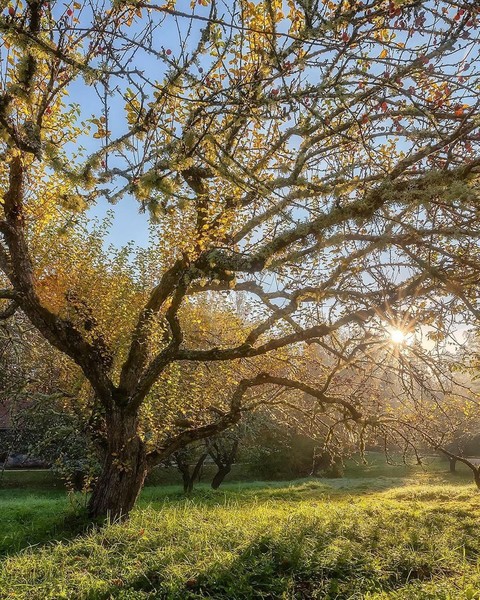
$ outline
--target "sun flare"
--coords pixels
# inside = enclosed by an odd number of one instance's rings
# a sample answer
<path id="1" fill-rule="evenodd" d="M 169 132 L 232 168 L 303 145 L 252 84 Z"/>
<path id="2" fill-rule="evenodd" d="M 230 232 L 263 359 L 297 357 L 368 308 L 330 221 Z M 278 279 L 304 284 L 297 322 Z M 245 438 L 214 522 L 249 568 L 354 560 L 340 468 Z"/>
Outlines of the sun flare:
<path id="1" fill-rule="evenodd" d="M 405 342 L 406 340 L 406 334 L 402 331 L 399 329 L 391 329 L 390 332 L 391 341 L 396 344 L 401 344 Z"/>

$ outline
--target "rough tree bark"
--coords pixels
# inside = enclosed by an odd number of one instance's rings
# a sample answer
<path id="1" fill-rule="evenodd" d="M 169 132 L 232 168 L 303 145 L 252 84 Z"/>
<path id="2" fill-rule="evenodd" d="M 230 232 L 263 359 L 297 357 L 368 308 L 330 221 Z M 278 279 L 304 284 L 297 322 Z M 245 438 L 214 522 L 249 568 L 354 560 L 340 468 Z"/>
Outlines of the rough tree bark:
<path id="1" fill-rule="evenodd" d="M 137 432 L 138 414 L 130 414 L 127 410 L 116 407 L 106 417 L 108 446 L 101 473 L 97 481 L 89 503 L 89 516 L 94 518 L 107 516 L 111 520 L 124 520 L 133 507 L 142 488 L 147 471 L 147 458 L 145 446 Z"/>
<path id="2" fill-rule="evenodd" d="M 174 361 L 225 361 L 258 356 L 292 344 L 323 336 L 349 323 L 364 319 L 393 304 L 400 297 L 408 296 L 418 289 L 417 277 L 409 281 L 367 310 L 361 309 L 342 318 L 332 325 L 317 325 L 278 337 L 272 337 L 267 343 L 255 344 L 271 325 L 270 318 L 252 330 L 241 344 L 226 348 L 191 349 L 182 347 L 183 333 L 177 313 L 187 292 L 187 286 L 201 275 L 220 277 L 222 283 L 228 283 L 230 275 L 223 276 L 210 266 L 212 255 L 206 252 L 191 266 L 179 260 L 163 274 L 158 285 L 154 287 L 134 330 L 128 357 L 122 368 L 119 386 L 115 385 L 111 377 L 113 358 L 91 309 L 83 303 L 78 315 L 79 298 L 65 296 L 75 320 L 50 311 L 37 294 L 33 260 L 29 250 L 23 202 L 25 173 L 22 158 L 15 154 L 9 161 L 9 187 L 3 198 L 5 221 L 0 221 L 0 230 L 6 246 L 0 245 L 0 266 L 12 286 L 7 295 L 13 295 L 21 308 L 32 323 L 52 345 L 74 360 L 83 371 L 105 412 L 107 449 L 102 470 L 89 503 L 89 513 L 92 518 L 108 516 L 112 520 L 125 519 L 133 507 L 143 484 L 149 466 L 156 457 L 159 462 L 193 442 L 221 433 L 240 421 L 242 396 L 252 386 L 275 385 L 304 392 L 326 404 L 332 404 L 347 411 L 353 421 L 359 422 L 362 418 L 360 411 L 345 399 L 328 397 L 325 393 L 302 382 L 265 374 L 240 381 L 230 401 L 230 409 L 211 423 L 178 433 L 154 454 L 148 455 L 138 431 L 138 414 L 143 401 L 165 368 Z M 150 335 L 149 325 L 151 317 L 158 314 L 168 302 L 164 317 L 170 328 L 170 342 L 151 359 L 148 354 Z M 266 247 L 267 256 L 288 246 L 283 235 L 274 249 Z M 246 270 L 235 255 L 230 266 L 237 271 Z M 253 255 L 249 269 L 262 270 L 262 264 Z M 216 486 L 227 473 L 227 462 L 214 482 Z M 298 232 L 293 232 L 291 240 L 298 240 Z M 272 321 L 280 318 L 280 311 Z M 297 306 L 294 298 L 292 307 Z"/>
<path id="3" fill-rule="evenodd" d="M 451 185 L 474 182 L 480 160 L 469 148 L 478 131 L 476 89 L 463 82 L 449 91 L 462 108 L 445 110 L 447 100 L 438 103 L 430 130 L 424 116 L 435 108 L 430 99 L 404 92 L 401 84 L 393 88 L 390 82 L 417 78 L 420 66 L 428 63 L 428 85 L 440 89 L 445 79 L 444 62 L 456 42 L 465 39 L 465 48 L 471 45 L 468 28 L 477 26 L 469 11 L 463 10 L 453 22 L 449 8 L 476 3 L 445 2 L 444 12 L 436 3 L 419 2 L 428 14 L 425 35 L 435 28 L 437 44 L 422 41 L 423 32 L 398 58 L 390 53 L 390 42 L 385 41 L 390 83 L 380 84 L 378 78 L 363 72 L 361 52 L 351 52 L 351 37 L 343 43 L 331 33 L 342 31 L 346 12 L 338 10 L 331 24 L 318 20 L 319 55 L 340 52 L 338 64 L 320 87 L 284 82 L 286 70 L 275 61 L 265 61 L 267 87 L 278 84 L 274 92 L 260 90 L 256 62 L 265 56 L 264 48 L 251 49 L 247 67 L 236 84 L 209 91 L 208 78 L 194 75 L 196 58 L 205 50 L 211 22 L 196 45 L 183 36 L 179 47 L 189 48 L 190 60 L 163 58 L 158 65 L 167 72 L 164 90 L 141 118 L 130 124 L 129 112 L 120 137 L 106 140 L 88 159 L 68 164 L 75 158 L 62 147 L 71 136 L 57 135 L 68 115 L 67 131 L 74 130 L 69 111 L 57 118 L 62 93 L 83 73 L 118 91 L 122 105 L 125 76 L 146 86 L 145 97 L 157 97 L 158 85 L 148 81 L 132 61 L 140 47 L 150 53 L 151 18 L 164 27 L 164 6 L 155 7 L 131 39 L 124 27 L 131 27 L 122 6 L 91 8 L 92 20 L 71 25 L 67 43 L 54 19 L 47 20 L 48 2 L 29 0 L 1 21 L 15 48 L 0 96 L 1 159 L 8 170 L 0 215 L 0 268 L 11 286 L 0 298 L 13 300 L 48 342 L 73 360 L 82 369 L 106 414 L 108 446 L 102 472 L 90 501 L 90 514 L 123 518 L 132 507 L 154 457 L 161 461 L 190 443 L 222 432 L 240 419 L 240 400 L 249 385 L 275 385 L 306 392 L 324 405 L 331 403 L 359 424 L 363 418 L 356 404 L 327 396 L 305 384 L 276 376 L 240 383 L 230 409 L 213 424 L 195 426 L 166 441 L 152 458 L 138 433 L 138 410 L 154 384 L 174 361 L 224 361 L 253 358 L 294 344 L 324 337 L 354 323 L 361 324 L 388 312 L 396 303 L 426 295 L 443 283 L 452 294 L 459 267 L 448 245 L 444 255 L 453 266 L 425 267 L 418 257 L 412 262 L 414 274 L 398 284 L 393 280 L 359 302 L 356 289 L 338 319 L 303 328 L 293 317 L 301 302 L 328 300 L 337 290 L 350 297 L 350 288 L 343 282 L 379 251 L 401 248 L 415 255 L 420 244 L 432 244 L 432 235 L 444 237 L 458 241 L 463 217 L 444 233 L 433 233 L 438 227 L 441 195 L 447 188 L 445 222 L 450 223 Z M 70 180 L 72 193 L 93 201 L 92 189 L 111 200 L 109 188 L 121 188 L 115 198 L 135 192 L 143 208 L 158 200 L 139 196 L 148 189 L 130 178 L 132 168 L 148 177 L 184 179 L 180 193 L 193 199 L 191 254 L 178 245 L 179 258 L 156 282 L 134 328 L 118 386 L 112 376 L 114 354 L 87 304 L 79 295 L 66 294 L 67 309 L 54 311 L 38 286 L 37 259 L 28 222 L 35 218 L 35 185 L 37 163 L 47 174 L 57 170 L 62 187 Z M 234 346 L 185 347 L 178 311 L 189 293 L 227 290 L 241 291 L 246 285 L 272 313 Z M 360 224 L 372 221 L 371 244 L 338 269 L 333 261 L 331 275 L 312 287 L 307 269 L 296 283 L 274 293 L 282 302 L 276 305 L 257 282 L 275 272 L 275 264 L 310 265 L 310 258 L 323 248 L 327 257 L 345 252 L 346 233 L 356 243 Z M 175 109 L 170 135 L 182 143 L 185 161 L 152 161 L 151 150 L 163 122 L 164 98 L 178 93 L 178 79 L 189 77 L 188 111 Z M 378 147 L 378 134 L 389 139 L 391 119 L 412 118 L 411 127 L 398 126 L 397 133 L 405 138 L 405 148 L 384 159 Z M 359 11 L 351 17 L 356 43 L 382 44 L 377 34 L 378 24 Z M 303 48 L 309 53 L 312 24 L 300 27 L 291 48 L 274 33 L 262 33 L 273 44 L 270 55 Z M 107 55 L 119 68 L 103 70 L 95 67 L 95 47 L 82 50 L 87 33 L 109 38 Z M 141 138 L 146 138 L 131 157 L 125 152 L 124 168 L 101 168 L 96 163 L 113 149 Z M 346 190 L 344 152 L 351 153 L 352 132 L 356 130 L 365 148 L 352 154 L 352 169 L 363 169 L 366 153 L 372 152 L 364 177 L 347 178 L 351 192 Z M 396 223 L 410 205 L 414 222 L 397 238 L 378 233 L 377 218 Z M 245 52 L 232 33 L 246 24 L 243 15 L 237 24 L 223 25 L 222 39 L 228 54 Z M 266 154 L 259 159 L 257 145 L 232 144 L 243 132 L 257 131 Z M 159 316 L 167 322 L 165 346 L 150 356 L 157 339 L 157 327 L 150 326 Z M 306 217 L 288 226 L 284 215 L 299 205 L 313 204 Z M 471 226 L 470 208 L 476 209 L 476 195 L 461 192 L 469 231 Z M 305 97 L 333 115 L 328 125 L 321 111 L 303 110 Z M 218 147 L 218 158 L 208 158 L 206 131 Z M 390 96 L 379 111 L 369 101 L 387 90 Z M 282 320 L 293 323 L 292 332 L 278 335 L 274 327 Z M 272 165 L 284 160 L 285 175 L 270 179 Z M 414 236 L 418 207 L 425 207 L 425 221 Z M 380 19 L 389 16 L 383 1 L 372 4 Z M 304 73 L 303 49 L 292 67 Z M 126 39 L 133 53 L 116 49 Z M 225 171 L 225 156 L 235 167 L 231 174 Z M 382 57 L 372 72 L 386 67 Z M 430 220 L 430 203 L 439 203 Z M 328 198 L 342 194 L 331 208 Z M 433 172 L 422 164 L 431 157 Z M 426 142 L 418 145 L 419 127 Z M 162 152 L 175 152 L 168 142 Z M 326 159 L 332 167 L 324 178 Z M 346 92 L 334 103 L 339 88 Z M 244 168 L 244 157 L 255 169 Z M 272 126 L 282 118 L 285 127 Z M 195 143 L 183 143 L 193 134 Z M 325 199 L 325 209 L 316 205 Z"/>

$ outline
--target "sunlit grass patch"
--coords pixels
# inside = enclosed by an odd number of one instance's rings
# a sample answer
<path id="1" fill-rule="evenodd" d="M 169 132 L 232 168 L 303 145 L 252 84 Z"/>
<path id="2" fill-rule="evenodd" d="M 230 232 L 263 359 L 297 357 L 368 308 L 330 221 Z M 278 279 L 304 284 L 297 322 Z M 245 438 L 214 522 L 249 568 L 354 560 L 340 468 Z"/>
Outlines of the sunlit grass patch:
<path id="1" fill-rule="evenodd" d="M 201 487 L 191 498 L 184 498 L 174 489 L 149 489 L 127 523 L 98 528 L 72 539 L 22 551 L 4 560 L 0 576 L 0 597 L 18 600 L 71 599 L 175 599 L 214 598 L 220 599 L 290 598 L 427 600 L 431 598 L 468 599 L 480 580 L 477 568 L 480 542 L 477 532 L 480 508 L 476 491 L 471 484 L 438 486 L 399 481 L 396 488 L 388 478 L 379 481 L 343 480 L 309 480 L 290 483 L 229 485 L 222 491 L 214 492 Z M 39 511 L 52 502 L 52 510 L 61 511 L 60 499 L 51 497 L 45 506 L 37 504 Z"/>

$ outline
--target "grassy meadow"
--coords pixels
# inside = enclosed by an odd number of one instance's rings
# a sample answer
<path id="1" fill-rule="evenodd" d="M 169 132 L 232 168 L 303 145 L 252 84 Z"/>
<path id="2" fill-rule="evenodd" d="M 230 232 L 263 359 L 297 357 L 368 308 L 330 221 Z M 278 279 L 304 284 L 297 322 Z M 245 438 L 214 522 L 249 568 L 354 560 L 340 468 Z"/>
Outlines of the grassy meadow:
<path id="1" fill-rule="evenodd" d="M 203 483 L 186 499 L 175 485 L 147 486 L 128 523 L 85 529 L 82 513 L 82 496 L 67 498 L 62 490 L 37 474 L 30 481 L 26 473 L 16 488 L 16 474 L 7 473 L 0 490 L 1 527 L 0 532 L 0 599 L 100 599 L 146 600 L 155 599 L 266 599 L 465 600 L 480 599 L 480 495 L 465 472 L 449 475 L 446 464 L 434 461 L 426 467 L 385 466 L 377 456 L 368 467 L 350 465 L 343 479 L 314 479 L 285 482 L 227 483 L 215 493 Z"/>

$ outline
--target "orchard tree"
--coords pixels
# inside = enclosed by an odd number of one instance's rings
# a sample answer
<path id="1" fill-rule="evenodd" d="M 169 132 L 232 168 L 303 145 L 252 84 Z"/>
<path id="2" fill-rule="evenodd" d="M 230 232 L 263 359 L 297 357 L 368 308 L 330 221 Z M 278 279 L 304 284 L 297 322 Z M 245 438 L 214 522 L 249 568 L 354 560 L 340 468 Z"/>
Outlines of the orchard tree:
<path id="1" fill-rule="evenodd" d="M 461 311 L 477 312 L 478 218 L 477 190 L 479 159 L 478 3 L 474 0 L 373 0 L 362 2 L 203 1 L 189 5 L 141 1 L 64 3 L 27 0 L 24 4 L 2 1 L 0 128 L 2 202 L 0 259 L 6 317 L 18 308 L 53 346 L 77 364 L 90 384 L 105 423 L 106 449 L 104 463 L 90 501 L 91 516 L 125 517 L 134 504 L 148 469 L 194 442 L 220 433 L 236 424 L 244 411 L 273 398 L 278 388 L 317 399 L 319 409 L 334 406 L 344 422 L 364 428 L 370 421 L 369 406 L 347 389 L 345 395 L 328 394 L 328 379 L 297 379 L 295 361 L 285 360 L 281 353 L 286 349 L 300 360 L 305 342 L 320 344 L 334 357 L 336 339 L 389 337 L 388 328 L 435 323 L 441 335 L 446 317 L 466 319 Z M 149 249 L 157 261 L 146 277 L 125 258 L 99 261 L 84 240 L 92 238 L 87 219 L 96 205 L 133 202 L 150 217 L 156 236 Z M 154 391 L 169 384 L 170 374 L 186 363 L 214 369 L 222 399 L 152 438 L 139 423 Z M 205 296 L 213 307 L 221 295 L 240 298 L 247 324 L 223 329 L 224 339 L 189 336 L 189 310 Z M 238 378 L 222 379 L 220 364 L 231 365 Z"/>
<path id="2" fill-rule="evenodd" d="M 226 477 L 231 471 L 232 467 L 236 461 L 241 437 L 241 433 L 238 427 L 229 430 L 221 435 L 210 438 L 206 440 L 206 444 L 209 456 L 211 457 L 217 468 L 217 470 L 212 480 L 211 485 L 212 489 L 218 489 Z"/>
<path id="3" fill-rule="evenodd" d="M 48 344 L 38 331 L 33 328 L 22 313 L 17 312 L 13 317 L 0 323 L 0 419 L 5 430 L 0 440 L 0 449 L 5 461 L 13 454 L 27 455 L 32 459 L 51 465 L 54 471 L 64 479 L 67 485 L 80 488 L 88 486 L 88 480 L 98 467 L 97 449 L 93 443 L 98 433 L 98 427 L 92 428 L 95 412 L 93 408 L 95 404 L 91 390 L 81 372 L 67 357 Z"/>
<path id="4" fill-rule="evenodd" d="M 478 346 L 474 336 L 467 335 L 464 340 L 450 340 L 450 352 L 443 352 L 434 360 L 427 356 L 409 362 L 409 375 L 404 374 L 398 380 L 396 388 L 390 397 L 395 399 L 395 409 L 385 413 L 377 423 L 378 433 L 382 434 L 385 440 L 394 441 L 404 449 L 404 454 L 415 454 L 418 462 L 422 462 L 421 454 L 427 449 L 434 449 L 439 455 L 448 459 L 450 472 L 455 473 L 457 463 L 463 463 L 472 473 L 475 484 L 480 490 L 480 475 L 478 389 Z"/>
<path id="5" fill-rule="evenodd" d="M 208 454 L 203 444 L 196 447 L 193 445 L 173 453 L 172 458 L 174 464 L 180 472 L 182 476 L 183 486 L 184 493 L 189 494 L 192 492 L 196 481 L 198 481 L 201 474 L 202 468 Z M 169 466 L 171 462 L 166 462 L 167 466 Z"/>

